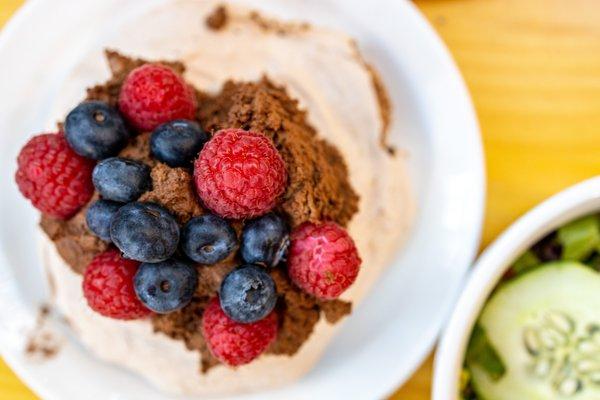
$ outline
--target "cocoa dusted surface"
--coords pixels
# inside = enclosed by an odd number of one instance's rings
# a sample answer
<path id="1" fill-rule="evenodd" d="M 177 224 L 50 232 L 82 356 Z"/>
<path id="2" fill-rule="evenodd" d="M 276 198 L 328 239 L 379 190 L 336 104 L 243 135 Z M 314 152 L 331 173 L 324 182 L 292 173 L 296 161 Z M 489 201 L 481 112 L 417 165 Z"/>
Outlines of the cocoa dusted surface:
<path id="1" fill-rule="evenodd" d="M 396 152 L 396 148 L 388 143 L 389 132 L 392 121 L 392 106 L 391 99 L 382 79 L 380 75 L 373 65 L 367 62 L 361 54 L 357 42 L 352 41 L 352 45 L 354 49 L 354 56 L 359 63 L 363 65 L 370 77 L 371 83 L 376 96 L 381 124 L 380 139 L 380 145 L 390 156 L 394 156 Z M 283 36 L 290 34 L 299 34 L 310 31 L 312 27 L 309 23 L 289 22 L 282 22 L 278 20 L 265 17 L 258 12 L 254 11 L 250 11 L 245 17 L 247 21 L 254 24 L 263 31 Z M 228 29 L 228 23 L 232 18 L 230 12 L 224 3 L 215 7 L 205 20 L 205 23 L 208 28 L 216 32 Z"/>
<path id="2" fill-rule="evenodd" d="M 216 31 L 223 29 L 227 24 L 229 16 L 226 7 L 223 5 L 218 5 L 212 12 L 205 20 L 206 26 L 210 29 Z"/>
<path id="3" fill-rule="evenodd" d="M 257 131 L 272 139 L 285 160 L 289 181 L 278 211 L 287 217 L 292 228 L 306 221 L 333 220 L 345 226 L 358 208 L 358 197 L 350 185 L 346 165 L 336 148 L 318 137 L 315 130 L 306 122 L 306 113 L 298 108 L 298 102 L 290 98 L 283 87 L 275 86 L 266 77 L 257 82 L 249 83 L 226 82 L 220 93 L 213 96 L 197 91 L 200 107 L 196 117 L 206 131 L 212 133 L 218 130 L 231 127 Z M 292 284 L 284 269 L 276 268 L 269 271 L 275 282 L 279 298 L 277 308 L 280 324 L 277 339 L 267 352 L 272 354 L 293 355 L 309 337 L 322 313 L 328 322 L 334 323 L 351 311 L 351 304 L 340 300 L 321 301 L 303 292 Z M 165 315 L 153 315 L 152 320 L 154 330 L 185 342 L 187 348 L 201 353 L 201 372 L 219 363 L 208 350 L 200 328 L 203 310 L 210 299 L 217 294 L 221 281 L 227 273 L 242 262 L 234 256 L 216 265 L 198 265 L 199 283 L 192 302 L 181 310 Z M 140 197 L 140 201 L 152 201 L 169 209 L 181 224 L 204 212 L 194 190 L 191 169 L 172 168 L 153 159 L 150 154 L 148 133 L 141 133 L 119 155 L 144 162 L 150 166 L 153 188 Z M 40 225 L 49 237 L 54 241 L 61 256 L 77 273 L 82 273 L 95 255 L 107 249 L 108 245 L 92 234 L 87 228 L 85 220 L 86 206 L 69 220 L 63 221 L 43 216 Z M 106 83 L 88 89 L 87 98 L 101 100 L 116 106 L 120 87 L 127 73 L 146 61 L 125 57 L 113 51 L 107 51 L 108 62 L 113 75 Z M 185 70 L 183 64 L 176 62 L 161 62 L 181 73 Z M 239 233 L 243 225 L 241 221 L 233 224 Z"/>
<path id="4" fill-rule="evenodd" d="M 278 20 L 266 17 L 265 17 L 256 11 L 251 11 L 244 17 L 250 22 L 264 32 L 274 33 L 281 36 L 308 31 L 311 27 L 309 23 L 303 22 L 282 22 Z M 226 29 L 228 24 L 232 17 L 226 4 L 222 4 L 215 7 L 211 13 L 205 18 L 205 23 L 208 28 L 216 32 Z"/>
<path id="5" fill-rule="evenodd" d="M 85 214 L 89 205 L 88 204 L 70 219 L 66 221 L 60 220 L 44 215 L 41 216 L 40 226 L 46 234 L 54 243 L 58 252 L 70 267 L 77 273 L 82 274 L 86 267 L 97 254 L 106 250 L 108 245 L 89 231 L 86 224 Z M 98 196 L 94 195 L 91 202 L 96 200 Z"/>
<path id="6" fill-rule="evenodd" d="M 213 97 L 207 97 L 201 100 L 202 105 L 197 114 L 202 125 L 211 132 L 230 127 L 240 128 L 259 132 L 272 139 L 285 161 L 289 179 L 286 192 L 279 207 L 281 211 L 289 217 L 289 221 L 293 227 L 307 221 L 315 222 L 325 220 L 332 220 L 345 226 L 358 209 L 358 197 L 348 181 L 348 172 L 345 162 L 336 148 L 318 137 L 316 131 L 306 121 L 306 112 L 298 108 L 298 102 L 288 96 L 284 88 L 273 84 L 265 76 L 261 81 L 239 83 L 231 81 L 225 83 L 220 93 Z"/>
<path id="7" fill-rule="evenodd" d="M 151 176 L 153 189 L 143 194 L 138 201 L 147 202 L 154 202 L 168 209 L 177 219 L 180 224 L 185 224 L 193 217 L 201 215 L 203 212 L 202 208 L 197 200 L 193 185 L 193 177 L 188 171 L 182 168 L 170 168 L 166 164 L 158 163 L 151 169 Z"/>

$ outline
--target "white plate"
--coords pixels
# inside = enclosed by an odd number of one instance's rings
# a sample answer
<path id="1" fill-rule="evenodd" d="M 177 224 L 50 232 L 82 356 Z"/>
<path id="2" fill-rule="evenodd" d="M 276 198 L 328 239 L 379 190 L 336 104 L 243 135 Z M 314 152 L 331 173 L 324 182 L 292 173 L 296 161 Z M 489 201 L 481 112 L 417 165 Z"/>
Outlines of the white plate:
<path id="1" fill-rule="evenodd" d="M 411 374 L 430 350 L 445 318 L 452 305 L 478 246 L 485 190 L 482 149 L 475 115 L 460 75 L 443 45 L 410 2 L 395 0 L 249 0 L 241 2 L 284 18 L 300 18 L 321 25 L 341 28 L 356 38 L 366 58 L 378 68 L 391 93 L 396 115 L 391 139 L 410 151 L 409 166 L 419 208 L 415 227 L 407 244 L 364 301 L 347 321 L 322 360 L 312 372 L 298 383 L 276 391 L 242 397 L 267 399 L 344 398 L 380 398 L 391 392 Z M 90 356 L 64 328 L 65 343 L 56 358 L 43 362 L 33 361 L 24 355 L 23 348 L 39 307 L 48 295 L 35 242 L 38 214 L 19 195 L 12 178 L 17 153 L 28 137 L 44 128 L 60 87 L 73 65 L 128 11 L 150 6 L 167 0 L 78 0 L 35 0 L 27 3 L 7 26 L 0 37 L 0 103 L 2 107 L 0 122 L 1 171 L 5 174 L 0 184 L 0 349 L 4 358 L 39 395 L 48 399 L 157 399 L 162 397 L 140 379 L 118 368 L 103 364 Z"/>

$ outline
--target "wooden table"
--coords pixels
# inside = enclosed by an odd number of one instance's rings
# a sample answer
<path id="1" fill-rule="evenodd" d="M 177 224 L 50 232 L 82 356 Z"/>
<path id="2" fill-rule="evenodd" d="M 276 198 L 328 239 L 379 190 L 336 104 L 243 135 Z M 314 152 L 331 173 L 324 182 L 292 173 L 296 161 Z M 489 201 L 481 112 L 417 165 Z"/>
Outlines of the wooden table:
<path id="1" fill-rule="evenodd" d="M 521 214 L 548 196 L 582 179 L 600 174 L 600 3 L 596 0 L 417 0 L 417 4 L 438 31 L 451 50 L 468 84 L 480 120 L 487 160 L 488 196 L 483 241 L 484 246 Z M 391 398 L 395 400 L 429 399 L 432 358 Z M 0 363 L 0 400 L 28 400 L 36 398 L 12 373 L 4 364 Z M 23 0 L 0 0 L 0 26 L 13 13 Z"/>

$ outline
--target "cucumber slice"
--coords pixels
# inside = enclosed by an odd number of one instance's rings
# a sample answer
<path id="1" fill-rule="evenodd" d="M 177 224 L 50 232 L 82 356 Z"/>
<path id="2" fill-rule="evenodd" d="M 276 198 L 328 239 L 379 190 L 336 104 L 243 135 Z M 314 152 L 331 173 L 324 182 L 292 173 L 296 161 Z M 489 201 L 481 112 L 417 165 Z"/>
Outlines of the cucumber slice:
<path id="1" fill-rule="evenodd" d="M 478 363 L 466 360 L 467 366 L 471 372 L 474 389 L 482 400 L 600 400 L 600 274 L 587 267 L 575 262 L 560 261 L 543 265 L 501 286 L 489 300 L 483 310 L 478 322 L 485 331 L 490 345 L 494 348 L 506 369 L 501 378 L 495 379 Z"/>

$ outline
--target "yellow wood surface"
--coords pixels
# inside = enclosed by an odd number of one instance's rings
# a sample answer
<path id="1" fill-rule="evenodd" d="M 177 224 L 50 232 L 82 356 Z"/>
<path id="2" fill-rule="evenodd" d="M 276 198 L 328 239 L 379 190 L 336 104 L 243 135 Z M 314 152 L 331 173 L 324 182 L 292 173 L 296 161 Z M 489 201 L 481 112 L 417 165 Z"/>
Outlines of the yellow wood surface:
<path id="1" fill-rule="evenodd" d="M 440 34 L 452 52 L 469 87 L 480 120 L 487 160 L 488 196 L 483 241 L 484 246 L 521 214 L 548 196 L 576 182 L 600 173 L 600 1 L 594 0 L 416 0 L 417 4 Z M 393 396 L 394 400 L 424 400 L 430 398 L 431 357 L 408 383 Z M 0 400 L 28 400 L 36 398 L 12 373 L 4 364 L 0 362 Z M 0 26 L 14 11 L 23 0 L 0 0 Z"/>

